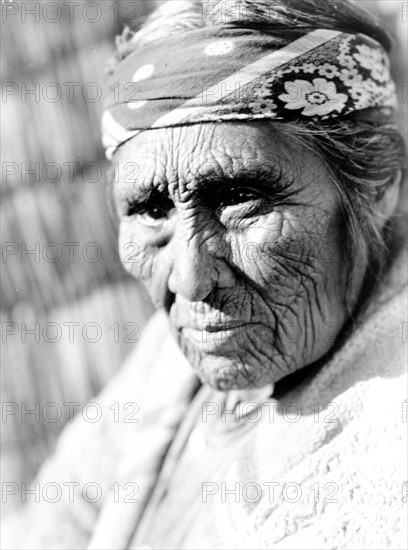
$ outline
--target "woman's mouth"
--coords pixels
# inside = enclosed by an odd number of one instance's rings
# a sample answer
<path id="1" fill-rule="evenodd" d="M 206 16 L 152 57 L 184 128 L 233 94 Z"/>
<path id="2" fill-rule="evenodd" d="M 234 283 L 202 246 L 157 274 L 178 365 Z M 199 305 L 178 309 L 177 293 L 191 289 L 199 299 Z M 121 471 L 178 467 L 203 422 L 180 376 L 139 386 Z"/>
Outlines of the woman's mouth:
<path id="1" fill-rule="evenodd" d="M 201 328 L 186 327 L 182 327 L 179 332 L 181 340 L 185 343 L 189 342 L 193 345 L 209 353 L 213 353 L 235 349 L 242 341 L 244 334 L 247 330 L 248 324 L 237 323 L 219 324 L 216 325 L 212 324 L 204 323 Z"/>

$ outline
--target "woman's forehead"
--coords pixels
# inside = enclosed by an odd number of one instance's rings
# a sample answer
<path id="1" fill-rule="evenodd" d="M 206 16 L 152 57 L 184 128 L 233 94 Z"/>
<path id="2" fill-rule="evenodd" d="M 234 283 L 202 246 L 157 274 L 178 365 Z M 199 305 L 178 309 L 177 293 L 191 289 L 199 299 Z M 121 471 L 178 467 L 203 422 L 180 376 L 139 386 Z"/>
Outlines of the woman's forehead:
<path id="1" fill-rule="evenodd" d="M 119 172 L 115 181 L 125 183 L 132 179 L 131 172 L 136 176 L 139 183 L 144 185 L 148 184 L 159 185 L 164 181 L 169 185 L 183 183 L 187 185 L 192 182 L 199 181 L 204 177 L 225 177 L 232 178 L 247 173 L 256 173 L 268 169 L 273 174 L 291 171 L 305 153 L 300 147 L 294 148 L 290 146 L 284 136 L 277 130 L 272 130 L 265 124 L 199 124 L 177 128 L 167 128 L 143 132 L 122 146 L 115 155 L 115 164 Z"/>

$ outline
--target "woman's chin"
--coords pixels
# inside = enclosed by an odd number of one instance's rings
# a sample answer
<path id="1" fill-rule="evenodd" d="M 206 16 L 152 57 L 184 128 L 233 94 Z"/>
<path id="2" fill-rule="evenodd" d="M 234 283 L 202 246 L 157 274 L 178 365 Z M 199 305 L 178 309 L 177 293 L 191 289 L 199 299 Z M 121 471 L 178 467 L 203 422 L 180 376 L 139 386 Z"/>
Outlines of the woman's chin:
<path id="1" fill-rule="evenodd" d="M 261 366 L 245 362 L 242 357 L 231 355 L 226 356 L 221 354 L 202 354 L 199 356 L 196 355 L 190 359 L 193 368 L 203 383 L 208 385 L 217 390 L 224 391 L 261 388 L 273 382 Z"/>

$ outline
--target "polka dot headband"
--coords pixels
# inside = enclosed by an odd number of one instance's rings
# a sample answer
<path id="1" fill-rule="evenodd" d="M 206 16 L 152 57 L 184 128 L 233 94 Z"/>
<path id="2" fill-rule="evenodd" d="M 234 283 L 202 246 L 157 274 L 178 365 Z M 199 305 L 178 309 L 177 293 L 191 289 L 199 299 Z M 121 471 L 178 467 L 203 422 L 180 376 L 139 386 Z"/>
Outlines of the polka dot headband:
<path id="1" fill-rule="evenodd" d="M 313 31 L 277 51 L 273 37 L 256 31 L 220 27 L 199 29 L 154 42 L 133 52 L 118 65 L 108 84 L 109 98 L 102 120 L 103 142 L 109 159 L 119 146 L 144 130 L 177 126 L 202 122 L 264 119 L 285 120 L 302 119 L 327 120 L 371 107 L 394 108 L 396 104 L 395 86 L 390 76 L 388 56 L 381 45 L 367 36 L 320 29 Z"/>

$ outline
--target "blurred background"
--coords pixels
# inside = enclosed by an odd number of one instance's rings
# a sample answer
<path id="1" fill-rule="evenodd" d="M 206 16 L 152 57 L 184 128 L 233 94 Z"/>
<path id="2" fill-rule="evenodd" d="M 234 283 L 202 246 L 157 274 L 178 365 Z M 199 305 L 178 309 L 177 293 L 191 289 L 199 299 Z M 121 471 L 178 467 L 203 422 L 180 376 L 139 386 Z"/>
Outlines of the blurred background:
<path id="1" fill-rule="evenodd" d="M 124 359 L 133 348 L 152 309 L 139 284 L 127 275 L 118 260 L 115 236 L 106 204 L 105 182 L 109 169 L 100 140 L 100 119 L 103 107 L 104 67 L 114 48 L 115 36 L 122 31 L 124 22 L 142 18 L 145 12 L 153 8 L 153 2 L 119 2 L 107 0 L 71 2 L 31 1 L 15 1 L 2 3 L 2 174 L 1 197 L 2 274 L 1 295 L 2 353 L 2 481 L 30 482 L 45 457 L 52 452 L 58 435 L 69 418 L 69 407 L 63 403 L 78 403 L 74 411 L 80 411 L 85 403 L 95 396 L 120 367 Z"/>
<path id="2" fill-rule="evenodd" d="M 137 344 L 142 329 L 152 312 L 151 304 L 138 283 L 128 277 L 118 261 L 116 242 L 105 199 L 105 182 L 109 168 L 100 141 L 99 129 L 103 103 L 104 67 L 114 48 L 114 37 L 122 31 L 124 23 L 136 27 L 158 2 L 151 0 L 82 0 L 75 2 L 40 0 L 2 0 L 2 74 L 1 129 L 2 145 L 1 221 L 2 253 L 1 316 L 2 332 L 2 420 L 1 455 L 3 481 L 30 482 L 46 456 L 52 452 L 58 435 L 69 417 L 67 403 L 78 403 L 77 410 L 98 393 L 120 367 L 124 359 Z M 366 9 L 376 12 L 399 39 L 393 57 L 394 76 L 398 83 L 401 102 L 401 127 L 407 136 L 407 3 L 400 0 L 360 1 Z"/>

